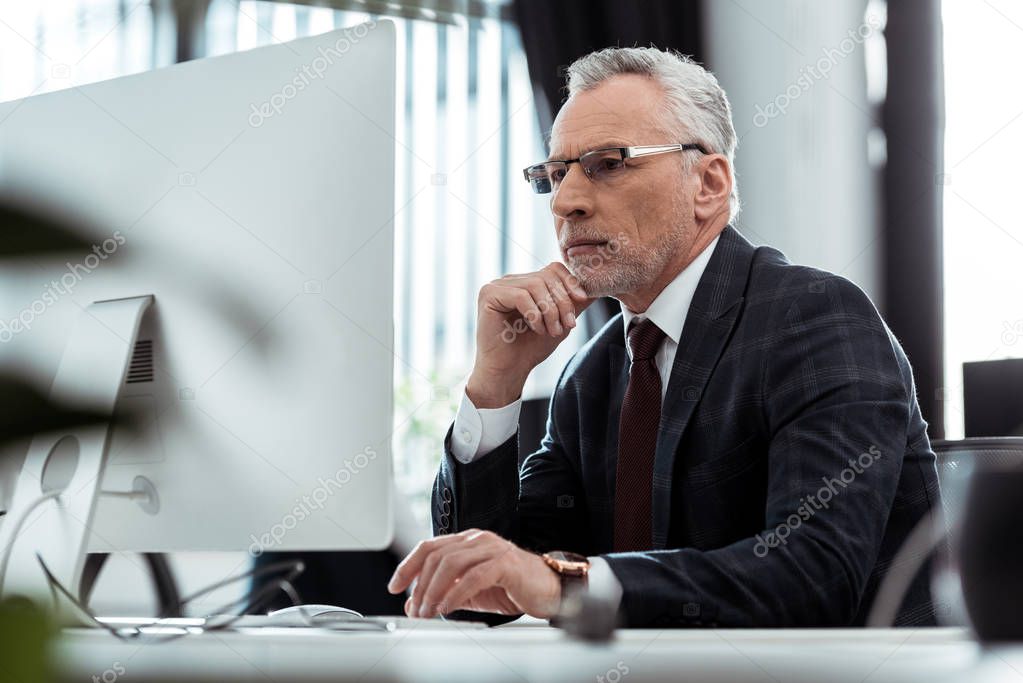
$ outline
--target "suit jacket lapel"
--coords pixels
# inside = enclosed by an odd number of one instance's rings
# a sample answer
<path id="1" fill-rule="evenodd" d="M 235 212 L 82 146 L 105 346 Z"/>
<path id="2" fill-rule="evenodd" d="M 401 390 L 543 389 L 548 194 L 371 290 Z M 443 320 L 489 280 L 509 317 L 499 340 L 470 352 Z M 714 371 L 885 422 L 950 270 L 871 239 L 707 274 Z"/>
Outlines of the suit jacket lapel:
<path id="1" fill-rule="evenodd" d="M 674 464 L 679 443 L 707 383 L 729 338 L 743 301 L 755 248 L 730 225 L 721 233 L 721 237 L 696 289 L 680 338 L 662 410 L 655 457 L 652 508 L 652 536 L 654 549 L 666 548 L 671 512 L 671 492 Z"/>

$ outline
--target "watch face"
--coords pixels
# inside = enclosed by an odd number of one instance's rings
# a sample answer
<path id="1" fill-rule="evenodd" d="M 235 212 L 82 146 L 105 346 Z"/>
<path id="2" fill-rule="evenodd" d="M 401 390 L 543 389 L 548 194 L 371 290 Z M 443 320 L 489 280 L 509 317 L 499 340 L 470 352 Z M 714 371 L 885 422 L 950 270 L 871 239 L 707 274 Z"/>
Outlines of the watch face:
<path id="1" fill-rule="evenodd" d="M 575 553 L 559 551 L 553 551 L 543 556 L 548 560 L 548 564 L 559 573 L 572 576 L 581 576 L 586 574 L 590 565 L 588 558 L 582 555 Z"/>

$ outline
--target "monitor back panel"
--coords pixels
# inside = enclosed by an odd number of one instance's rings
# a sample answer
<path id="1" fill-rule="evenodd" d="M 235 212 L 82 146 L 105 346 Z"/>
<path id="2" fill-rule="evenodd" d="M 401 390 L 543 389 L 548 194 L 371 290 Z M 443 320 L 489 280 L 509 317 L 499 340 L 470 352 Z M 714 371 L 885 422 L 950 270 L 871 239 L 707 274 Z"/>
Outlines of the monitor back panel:
<path id="1" fill-rule="evenodd" d="M 0 318 L 18 329 L 7 337 L 2 362 L 47 386 L 55 372 L 70 330 L 88 302 L 153 293 L 155 305 L 143 324 L 137 358 L 119 404 L 144 416 L 140 433 L 113 432 L 103 489 L 124 492 L 139 475 L 153 481 L 159 495 L 159 512 L 151 515 L 130 499 L 101 499 L 89 543 L 94 551 L 350 549 L 384 548 L 391 538 L 391 468 L 393 333 L 394 26 L 383 22 L 0 104 L 0 179 L 8 192 L 36 198 L 94 226 L 92 250 L 59 260 L 12 266 L 0 272 Z"/>
<path id="2" fill-rule="evenodd" d="M 1006 359 L 993 361 L 963 363 L 965 437 L 1012 436 L 1023 436 L 1023 359 Z"/>

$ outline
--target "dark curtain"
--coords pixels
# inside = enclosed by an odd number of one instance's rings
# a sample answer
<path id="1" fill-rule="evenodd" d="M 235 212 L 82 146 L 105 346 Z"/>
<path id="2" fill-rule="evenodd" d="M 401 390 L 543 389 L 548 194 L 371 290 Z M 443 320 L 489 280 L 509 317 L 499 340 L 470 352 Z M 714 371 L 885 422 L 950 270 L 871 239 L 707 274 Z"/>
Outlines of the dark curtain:
<path id="1" fill-rule="evenodd" d="M 541 129 L 546 132 L 550 130 L 554 119 L 565 98 L 565 68 L 578 57 L 605 47 L 654 46 L 661 48 L 672 48 L 703 62 L 701 1 L 693 0 L 513 0 L 513 15 L 520 28 Z M 583 319 L 586 331 L 592 335 L 620 309 L 618 303 L 610 298 L 594 304 Z"/>
<path id="2" fill-rule="evenodd" d="M 913 2 L 888 2 L 886 31 L 888 84 L 882 119 L 887 142 L 887 162 L 883 182 L 883 238 L 884 312 L 887 322 L 903 346 L 914 369 L 918 399 L 932 439 L 944 437 L 943 393 L 944 379 L 942 229 L 942 183 L 944 124 L 943 56 L 939 0 L 917 0 Z"/>
<path id="3" fill-rule="evenodd" d="M 592 51 L 606 47 L 647 46 L 676 49 L 702 62 L 701 23 L 700 1 L 692 0 L 513 0 L 513 14 L 520 28 L 542 129 L 548 131 L 564 99 L 564 68 L 577 58 Z"/>

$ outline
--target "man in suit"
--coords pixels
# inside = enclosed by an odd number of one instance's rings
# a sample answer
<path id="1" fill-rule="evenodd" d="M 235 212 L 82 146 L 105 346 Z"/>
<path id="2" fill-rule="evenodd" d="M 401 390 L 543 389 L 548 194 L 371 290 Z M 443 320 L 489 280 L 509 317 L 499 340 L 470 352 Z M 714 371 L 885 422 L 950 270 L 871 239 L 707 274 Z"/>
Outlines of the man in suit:
<path id="1" fill-rule="evenodd" d="M 388 587 L 395 593 L 414 585 L 405 611 L 423 617 L 465 609 L 506 615 L 555 616 L 567 586 L 618 587 L 624 625 L 815 626 L 860 625 L 897 549 L 925 512 L 940 505 L 935 464 L 906 356 L 864 292 L 842 277 L 790 263 L 774 248 L 755 248 L 730 225 L 739 207 L 733 168 L 736 139 L 727 98 L 711 74 L 682 56 L 649 48 L 607 49 L 581 58 L 569 68 L 569 96 L 552 129 L 550 159 L 524 171 L 535 192 L 549 195 L 563 260 L 530 274 L 508 275 L 484 286 L 479 295 L 476 359 L 432 492 L 435 537 L 420 544 L 400 565 Z M 520 467 L 515 428 L 525 377 L 565 338 L 582 309 L 599 296 L 615 296 L 623 308 L 565 367 L 552 398 L 546 437 Z M 903 602 L 900 623 L 932 623 L 927 578 L 919 576 Z"/>

